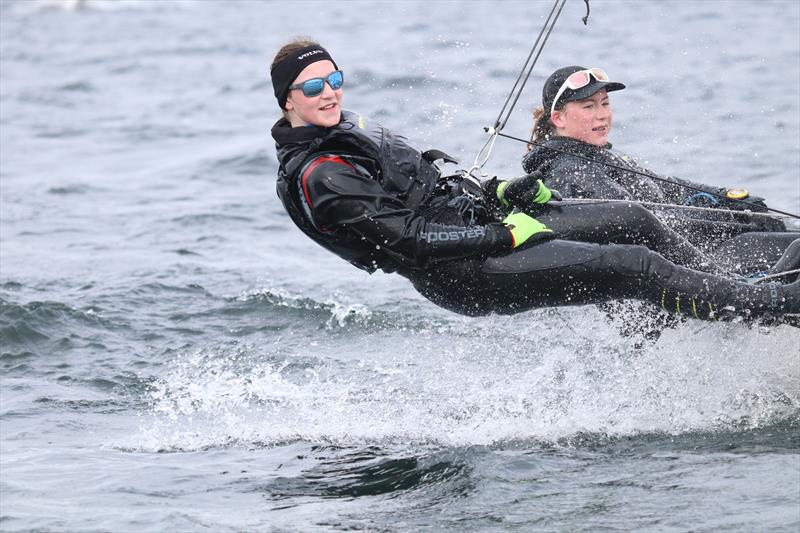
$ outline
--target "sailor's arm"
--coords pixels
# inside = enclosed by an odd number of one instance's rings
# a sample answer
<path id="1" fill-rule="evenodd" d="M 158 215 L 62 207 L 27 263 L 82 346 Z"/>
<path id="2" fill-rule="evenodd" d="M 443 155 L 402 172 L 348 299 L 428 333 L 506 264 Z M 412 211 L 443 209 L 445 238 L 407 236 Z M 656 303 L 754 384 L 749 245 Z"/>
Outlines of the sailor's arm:
<path id="1" fill-rule="evenodd" d="M 674 176 L 663 176 L 640 166 L 630 159 L 626 159 L 627 163 L 640 172 L 650 175 L 660 188 L 664 196 L 663 202 L 679 205 L 712 206 L 741 210 L 748 209 L 755 211 L 762 211 L 767 210 L 763 197 L 751 196 L 745 187 L 733 187 L 735 188 L 713 186 Z"/>
<path id="2" fill-rule="evenodd" d="M 602 164 L 568 156 L 562 158 L 552 166 L 545 183 L 550 187 L 559 190 L 564 198 L 595 198 L 629 200 L 634 199 L 632 193 L 612 179 L 609 173 L 610 168 Z"/>
<path id="3" fill-rule="evenodd" d="M 725 189 L 714 187 L 689 180 L 672 176 L 666 177 L 660 176 L 659 184 L 666 197 L 666 202 L 681 205 L 688 203 L 695 193 L 704 192 L 712 194 L 724 193 Z"/>
<path id="4" fill-rule="evenodd" d="M 361 174 L 342 160 L 330 160 L 317 165 L 301 177 L 305 199 L 309 204 L 312 216 L 318 225 L 334 228 L 346 228 L 364 239 L 364 246 L 383 247 L 410 259 L 416 264 L 423 265 L 432 260 L 446 260 L 493 253 L 512 249 L 514 242 L 511 231 L 500 223 L 469 227 L 432 223 L 417 215 L 397 198 L 387 193 L 375 180 Z"/>
<path id="5" fill-rule="evenodd" d="M 662 188 L 668 196 L 668 202 L 681 205 L 714 206 L 737 210 L 767 211 L 764 198 L 750 195 L 748 190 L 742 187 L 736 187 L 732 188 L 711 186 L 675 177 L 668 177 L 662 184 Z"/>

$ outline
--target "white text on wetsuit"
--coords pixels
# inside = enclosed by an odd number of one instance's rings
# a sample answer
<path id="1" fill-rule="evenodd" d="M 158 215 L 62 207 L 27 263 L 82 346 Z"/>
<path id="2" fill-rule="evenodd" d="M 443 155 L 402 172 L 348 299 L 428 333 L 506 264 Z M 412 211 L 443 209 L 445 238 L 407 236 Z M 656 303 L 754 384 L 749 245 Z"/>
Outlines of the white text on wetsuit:
<path id="1" fill-rule="evenodd" d="M 422 234 L 421 239 L 429 242 L 448 241 L 459 240 L 467 238 L 476 238 L 485 236 L 485 229 L 481 227 L 471 227 L 456 231 L 455 230 L 449 231 L 430 232 Z"/>

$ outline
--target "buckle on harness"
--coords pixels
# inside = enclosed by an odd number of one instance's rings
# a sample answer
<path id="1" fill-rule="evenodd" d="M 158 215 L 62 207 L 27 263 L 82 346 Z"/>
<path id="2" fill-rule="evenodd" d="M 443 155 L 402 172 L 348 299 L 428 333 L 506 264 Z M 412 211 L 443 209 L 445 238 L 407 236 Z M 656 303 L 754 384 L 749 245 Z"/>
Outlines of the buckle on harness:
<path id="1" fill-rule="evenodd" d="M 458 164 L 458 161 L 451 156 L 444 152 L 440 150 L 436 149 L 432 149 L 422 152 L 421 156 L 427 163 L 433 164 L 437 161 L 441 160 L 448 163 Z"/>

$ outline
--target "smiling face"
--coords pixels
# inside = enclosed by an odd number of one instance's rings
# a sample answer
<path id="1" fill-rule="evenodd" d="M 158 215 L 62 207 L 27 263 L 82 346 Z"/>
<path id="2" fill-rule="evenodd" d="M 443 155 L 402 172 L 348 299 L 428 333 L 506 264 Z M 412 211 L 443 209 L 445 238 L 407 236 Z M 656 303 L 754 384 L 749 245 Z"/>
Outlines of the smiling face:
<path id="1" fill-rule="evenodd" d="M 551 120 L 555 127 L 555 133 L 560 136 L 570 137 L 597 146 L 603 146 L 607 144 L 612 124 L 612 113 L 607 91 L 603 89 L 586 99 L 569 102 L 565 104 L 561 110 L 557 110 L 553 113 Z"/>
<path id="2" fill-rule="evenodd" d="M 332 127 L 339 123 L 341 114 L 342 88 L 334 91 L 327 82 L 323 84 L 323 90 L 318 96 L 306 97 L 301 89 L 291 90 L 287 98 L 285 108 L 292 127 L 311 125 L 326 127 Z M 313 78 L 325 78 L 336 69 L 331 61 L 325 60 L 315 62 L 305 67 L 293 82 L 293 84 L 298 84 Z"/>

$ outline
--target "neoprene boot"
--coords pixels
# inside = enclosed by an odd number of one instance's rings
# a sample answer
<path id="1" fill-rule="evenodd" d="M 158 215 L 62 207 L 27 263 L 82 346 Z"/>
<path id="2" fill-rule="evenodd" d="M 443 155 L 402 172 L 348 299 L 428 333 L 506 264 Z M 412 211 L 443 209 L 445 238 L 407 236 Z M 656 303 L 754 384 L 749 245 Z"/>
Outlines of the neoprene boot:
<path id="1" fill-rule="evenodd" d="M 768 275 L 772 275 L 795 270 L 800 269 L 800 239 L 797 239 L 790 244 L 779 261 L 768 271 Z M 789 274 L 779 279 L 785 283 L 790 283 L 799 279 L 798 273 Z"/>

